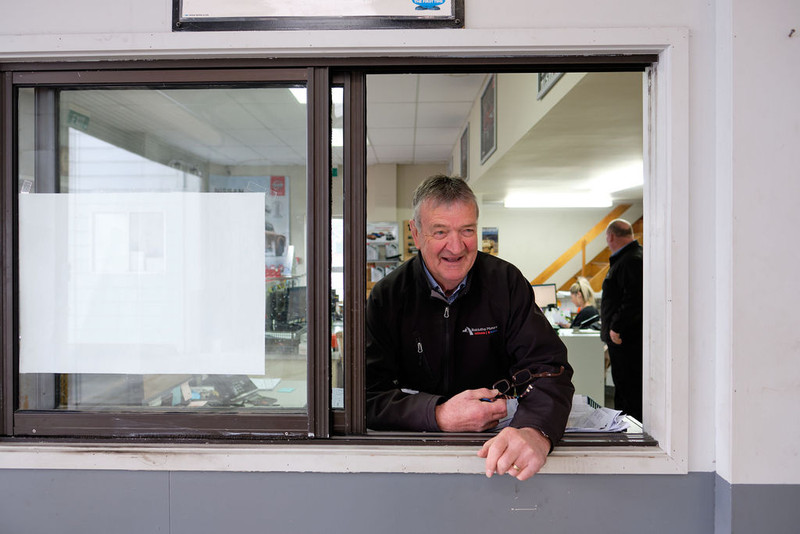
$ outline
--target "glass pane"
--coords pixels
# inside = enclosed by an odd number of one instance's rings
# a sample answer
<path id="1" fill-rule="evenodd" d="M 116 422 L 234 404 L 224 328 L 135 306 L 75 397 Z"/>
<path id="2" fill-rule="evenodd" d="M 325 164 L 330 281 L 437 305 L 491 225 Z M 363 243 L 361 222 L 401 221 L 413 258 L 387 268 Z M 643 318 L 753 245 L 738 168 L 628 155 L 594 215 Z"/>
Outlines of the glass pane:
<path id="1" fill-rule="evenodd" d="M 257 88 L 42 90 L 20 91 L 20 178 L 20 409 L 173 411 L 182 410 L 306 411 L 307 328 L 306 265 L 306 88 L 271 85 Z M 55 139 L 56 150 L 48 150 L 47 139 Z"/>
<path id="2" fill-rule="evenodd" d="M 343 220 L 344 212 L 343 163 L 343 87 L 333 87 L 331 93 L 331 157 L 332 161 L 331 194 L 331 298 L 330 306 L 331 320 L 331 403 L 333 408 L 343 408 L 344 368 L 344 324 L 342 311 L 344 304 L 344 235 Z"/>
<path id="3" fill-rule="evenodd" d="M 18 186 L 20 190 L 29 190 L 32 188 L 34 179 L 34 167 L 35 143 L 34 134 L 35 114 L 34 89 L 20 89 L 18 96 L 18 112 L 19 116 L 18 127 Z"/>

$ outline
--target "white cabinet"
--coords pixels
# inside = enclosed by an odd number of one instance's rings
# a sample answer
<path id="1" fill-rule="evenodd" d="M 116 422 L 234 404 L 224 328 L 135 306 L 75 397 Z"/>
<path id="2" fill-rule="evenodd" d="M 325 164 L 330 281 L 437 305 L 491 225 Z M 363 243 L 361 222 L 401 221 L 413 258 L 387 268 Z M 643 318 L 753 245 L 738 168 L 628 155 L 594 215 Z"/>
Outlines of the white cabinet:
<path id="1" fill-rule="evenodd" d="M 604 346 L 598 331 L 581 331 L 576 333 L 569 329 L 560 329 L 559 334 L 561 339 L 567 347 L 568 353 L 568 360 L 574 370 L 573 383 L 575 387 L 575 393 L 589 396 L 600 405 L 604 405 L 605 393 L 605 367 Z"/>

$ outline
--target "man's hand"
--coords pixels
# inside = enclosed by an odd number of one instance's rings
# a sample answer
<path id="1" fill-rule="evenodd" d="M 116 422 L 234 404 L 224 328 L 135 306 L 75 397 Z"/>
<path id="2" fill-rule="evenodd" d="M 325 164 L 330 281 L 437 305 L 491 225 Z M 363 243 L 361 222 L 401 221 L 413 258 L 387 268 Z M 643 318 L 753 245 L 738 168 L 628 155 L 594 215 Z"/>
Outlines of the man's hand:
<path id="1" fill-rule="evenodd" d="M 499 420 L 507 415 L 506 400 L 500 399 L 489 402 L 479 400 L 483 398 L 492 398 L 499 392 L 485 388 L 480 389 L 463 391 L 435 408 L 435 415 L 438 426 L 444 432 L 481 432 L 492 428 L 498 424 Z"/>
<path id="2" fill-rule="evenodd" d="M 486 476 L 491 477 L 494 473 L 501 474 L 508 474 L 515 477 L 520 481 L 528 479 L 537 473 L 545 463 L 551 446 L 549 439 L 536 429 L 506 427 L 496 436 L 487 441 L 479 451 L 478 456 L 486 459 Z"/>
<path id="3" fill-rule="evenodd" d="M 609 335 L 612 342 L 617 345 L 621 345 L 622 343 L 622 339 L 618 333 L 612 330 L 609 330 Z"/>

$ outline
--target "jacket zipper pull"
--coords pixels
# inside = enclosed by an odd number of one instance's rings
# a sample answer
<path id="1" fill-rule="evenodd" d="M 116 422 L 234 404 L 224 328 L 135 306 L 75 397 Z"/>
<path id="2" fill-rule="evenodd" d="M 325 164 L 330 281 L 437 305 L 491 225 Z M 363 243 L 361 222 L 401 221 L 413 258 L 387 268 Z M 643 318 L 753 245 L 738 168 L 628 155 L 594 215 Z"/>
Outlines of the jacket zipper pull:
<path id="1" fill-rule="evenodd" d="M 423 361 L 423 349 L 422 344 L 420 339 L 418 339 L 417 342 L 417 349 L 419 356 L 418 361 L 418 365 L 422 367 Z"/>
<path id="2" fill-rule="evenodd" d="M 449 318 L 449 306 L 446 306 L 445 309 L 444 314 L 444 318 Z"/>

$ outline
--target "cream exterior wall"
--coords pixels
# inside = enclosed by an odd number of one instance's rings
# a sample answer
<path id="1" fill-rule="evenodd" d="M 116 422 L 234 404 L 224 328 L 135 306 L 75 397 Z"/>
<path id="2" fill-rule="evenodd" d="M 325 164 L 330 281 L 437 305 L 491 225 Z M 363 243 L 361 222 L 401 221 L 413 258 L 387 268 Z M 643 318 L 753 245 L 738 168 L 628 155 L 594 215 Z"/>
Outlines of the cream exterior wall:
<path id="1" fill-rule="evenodd" d="M 731 92 L 732 126 L 729 139 L 732 164 L 730 200 L 732 262 L 719 268 L 730 269 L 730 333 L 731 360 L 730 407 L 731 481 L 755 483 L 797 482 L 800 464 L 797 444 L 800 440 L 800 426 L 797 422 L 796 409 L 800 400 L 800 334 L 793 320 L 795 312 L 791 296 L 769 305 L 770 296 L 791 294 L 800 260 L 800 251 L 794 238 L 799 221 L 797 203 L 800 198 L 800 102 L 797 89 L 800 85 L 800 3 L 789 0 L 774 0 L 764 4 L 751 1 L 734 0 L 729 3 L 732 12 L 731 51 Z M 774 439 L 764 439 L 760 432 L 769 428 L 780 429 Z"/>
<path id="2" fill-rule="evenodd" d="M 793 411 L 800 402 L 800 352 L 793 298 L 775 302 L 774 295 L 793 285 L 798 248 L 785 238 L 797 227 L 799 107 L 796 95 L 800 79 L 800 35 L 788 36 L 800 23 L 800 4 L 792 0 L 641 1 L 615 0 L 600 3 L 588 0 L 565 3 L 506 0 L 500 10 L 496 2 L 466 0 L 466 30 L 314 32 L 171 33 L 171 2 L 148 0 L 122 3 L 93 0 L 23 2 L 2 1 L 0 7 L 0 60 L 103 58 L 218 57 L 278 55 L 407 55 L 456 51 L 460 54 L 533 52 L 554 47 L 574 51 L 597 47 L 629 46 L 636 38 L 671 27 L 687 29 L 689 53 L 689 147 L 687 205 L 689 230 L 687 243 L 675 243 L 688 249 L 689 328 L 686 333 L 689 365 L 688 427 L 688 470 L 715 471 L 731 484 L 800 484 L 800 466 L 795 448 L 800 434 Z"/>

